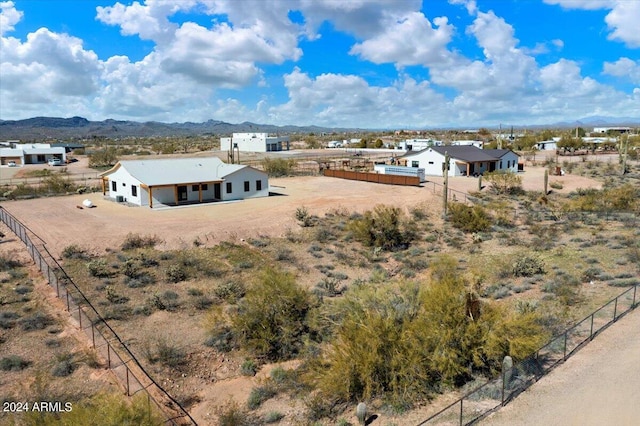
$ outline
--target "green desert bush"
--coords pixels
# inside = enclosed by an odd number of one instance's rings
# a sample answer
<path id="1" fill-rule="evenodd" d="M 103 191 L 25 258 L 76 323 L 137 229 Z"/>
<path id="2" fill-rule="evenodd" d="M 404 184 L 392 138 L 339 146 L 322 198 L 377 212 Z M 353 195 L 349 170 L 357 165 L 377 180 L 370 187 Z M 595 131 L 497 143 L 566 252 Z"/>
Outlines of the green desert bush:
<path id="1" fill-rule="evenodd" d="M 143 236 L 139 234 L 129 233 L 125 238 L 125 239 L 121 246 L 121 249 L 126 251 L 129 250 L 144 248 L 151 248 L 160 243 L 160 238 L 154 235 Z"/>
<path id="2" fill-rule="evenodd" d="M 533 256 L 525 255 L 515 260 L 513 264 L 512 271 L 513 276 L 518 277 L 530 277 L 536 275 L 542 275 L 546 272 L 545 269 L 544 263 L 540 258 Z"/>
<path id="3" fill-rule="evenodd" d="M 17 355 L 11 355 L 0 359 L 0 370 L 5 371 L 20 371 L 26 368 L 30 365 L 30 362 Z"/>
<path id="4" fill-rule="evenodd" d="M 522 178 L 516 173 L 509 171 L 494 171 L 496 172 L 484 173 L 485 180 L 490 183 L 490 188 L 498 194 L 517 194 L 522 192 Z"/>
<path id="5" fill-rule="evenodd" d="M 378 205 L 374 209 L 366 212 L 359 218 L 354 219 L 348 224 L 348 229 L 356 240 L 369 247 L 379 248 L 390 251 L 406 249 L 415 236 L 412 233 L 405 225 L 405 218 L 402 210 L 396 207 L 382 205 Z"/>
<path id="6" fill-rule="evenodd" d="M 272 269 L 266 269 L 249 289 L 243 299 L 239 302 L 237 311 L 231 318 L 231 326 L 241 346 L 252 351 L 255 355 L 271 361 L 285 360 L 294 357 L 302 347 L 303 341 L 308 329 L 306 322 L 306 316 L 311 307 L 309 294 L 297 285 L 292 274 Z"/>
<path id="7" fill-rule="evenodd" d="M 547 337 L 539 322 L 537 312 L 517 313 L 491 303 L 481 303 L 469 290 L 455 269 L 455 262 L 445 260 L 433 263 L 430 285 L 404 285 L 401 289 L 358 287 L 347 294 L 341 305 L 340 320 L 334 338 L 311 368 L 310 379 L 323 395 L 332 395 L 343 401 L 353 401 L 377 397 L 400 398 L 409 403 L 420 399 L 448 384 L 460 384 L 476 373 L 495 371 L 506 354 L 522 360 L 539 347 Z"/>
<path id="8" fill-rule="evenodd" d="M 451 224 L 455 227 L 467 233 L 475 233 L 488 231 L 491 227 L 492 223 L 491 217 L 485 208 L 479 205 L 468 206 L 468 205 L 461 203 L 450 203 L 448 213 Z"/>
<path id="9" fill-rule="evenodd" d="M 250 410 L 254 410 L 260 407 L 262 403 L 275 396 L 277 393 L 275 388 L 267 383 L 263 385 L 253 388 L 251 391 L 247 401 L 247 405 Z"/>
<path id="10" fill-rule="evenodd" d="M 262 162 L 263 170 L 271 177 L 276 177 L 289 176 L 293 174 L 296 163 L 295 159 L 274 158 L 274 159 L 269 158 L 265 158 Z"/>

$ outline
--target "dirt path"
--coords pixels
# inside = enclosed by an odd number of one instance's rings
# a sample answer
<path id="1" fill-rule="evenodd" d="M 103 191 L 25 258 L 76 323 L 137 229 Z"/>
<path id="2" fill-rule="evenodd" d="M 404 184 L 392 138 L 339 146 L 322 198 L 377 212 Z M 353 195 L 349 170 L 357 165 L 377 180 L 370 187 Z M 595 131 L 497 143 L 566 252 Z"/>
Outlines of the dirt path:
<path id="1" fill-rule="evenodd" d="M 628 426 L 640 424 L 640 308 L 628 314 L 603 332 L 571 358 L 518 397 L 511 403 L 480 424 L 493 426 L 510 425 L 560 425 L 601 426 L 605 425 Z"/>

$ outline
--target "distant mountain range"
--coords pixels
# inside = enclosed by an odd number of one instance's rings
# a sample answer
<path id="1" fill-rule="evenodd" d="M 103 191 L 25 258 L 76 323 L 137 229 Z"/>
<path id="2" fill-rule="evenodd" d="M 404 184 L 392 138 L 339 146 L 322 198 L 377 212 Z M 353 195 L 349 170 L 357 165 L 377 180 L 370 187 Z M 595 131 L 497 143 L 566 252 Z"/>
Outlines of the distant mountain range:
<path id="1" fill-rule="evenodd" d="M 230 135 L 235 132 L 266 132 L 272 134 L 344 133 L 363 132 L 368 130 L 353 128 L 331 128 L 315 126 L 279 126 L 246 122 L 235 124 L 214 120 L 198 123 L 189 122 L 175 123 L 123 121 L 110 119 L 102 121 L 90 121 L 82 117 L 61 118 L 53 117 L 35 117 L 22 120 L 0 120 L 0 141 L 13 140 L 29 141 L 52 140 L 81 140 L 99 138 L 114 139 L 132 137 L 203 136 L 207 135 L 218 136 Z M 529 126 L 525 125 L 513 125 L 514 128 L 562 128 L 616 126 L 640 127 L 640 118 L 591 116 L 572 122 L 562 122 L 546 125 Z M 503 123 L 503 129 L 510 126 Z"/>
<path id="2" fill-rule="evenodd" d="M 141 122 L 108 119 L 103 121 L 90 121 L 82 117 L 61 118 L 53 117 L 36 117 L 22 120 L 0 120 L 0 141 L 12 140 L 31 141 L 47 139 L 78 140 L 98 138 L 154 137 L 177 136 L 230 135 L 235 132 L 264 132 L 272 134 L 320 133 L 333 132 L 341 133 L 359 131 L 358 129 L 335 128 L 329 128 L 314 126 L 279 126 L 246 122 L 235 124 L 212 120 L 201 123 L 186 122 L 182 123 Z"/>

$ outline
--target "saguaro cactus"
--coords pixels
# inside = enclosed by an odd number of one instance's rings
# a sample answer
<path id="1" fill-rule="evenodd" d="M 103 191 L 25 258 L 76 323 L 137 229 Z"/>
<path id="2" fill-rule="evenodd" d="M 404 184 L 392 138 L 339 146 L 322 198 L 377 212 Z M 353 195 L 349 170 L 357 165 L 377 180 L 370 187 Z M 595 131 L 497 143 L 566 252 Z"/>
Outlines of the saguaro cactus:
<path id="1" fill-rule="evenodd" d="M 513 371 L 513 359 L 509 356 L 505 356 L 503 360 L 502 367 L 503 389 L 509 389 L 512 377 Z"/>
<path id="2" fill-rule="evenodd" d="M 357 405 L 356 410 L 356 416 L 358 420 L 358 422 L 362 425 L 364 425 L 367 417 L 367 407 L 365 403 L 362 402 Z"/>

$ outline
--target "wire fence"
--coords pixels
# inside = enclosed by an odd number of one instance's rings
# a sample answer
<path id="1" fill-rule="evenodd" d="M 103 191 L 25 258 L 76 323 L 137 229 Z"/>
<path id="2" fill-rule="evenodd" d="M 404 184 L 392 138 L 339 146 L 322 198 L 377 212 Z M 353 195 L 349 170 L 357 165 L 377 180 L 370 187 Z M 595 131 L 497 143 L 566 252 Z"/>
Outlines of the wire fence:
<path id="1" fill-rule="evenodd" d="M 468 425 L 473 424 L 505 405 L 558 365 L 566 360 L 594 338 L 598 334 L 621 317 L 638 306 L 640 294 L 640 284 L 636 284 L 625 291 L 567 329 L 562 333 L 554 337 L 545 345 L 525 359 L 515 364 L 512 368 L 503 370 L 499 376 L 487 381 L 482 385 L 469 392 L 455 402 L 418 424 L 418 426 L 429 425 Z"/>
<path id="2" fill-rule="evenodd" d="M 198 425 L 184 408 L 159 385 L 153 380 L 133 354 L 85 296 L 47 249 L 44 242 L 12 215 L 0 206 L 0 218 L 21 240 L 26 246 L 30 256 L 51 287 L 55 289 L 57 297 L 63 301 L 69 314 L 77 321 L 79 327 L 88 336 L 94 349 L 106 362 L 107 367 L 116 375 L 128 396 L 132 396 L 142 392 L 146 395 L 149 416 L 152 404 L 165 416 L 165 424 L 178 425 Z"/>

